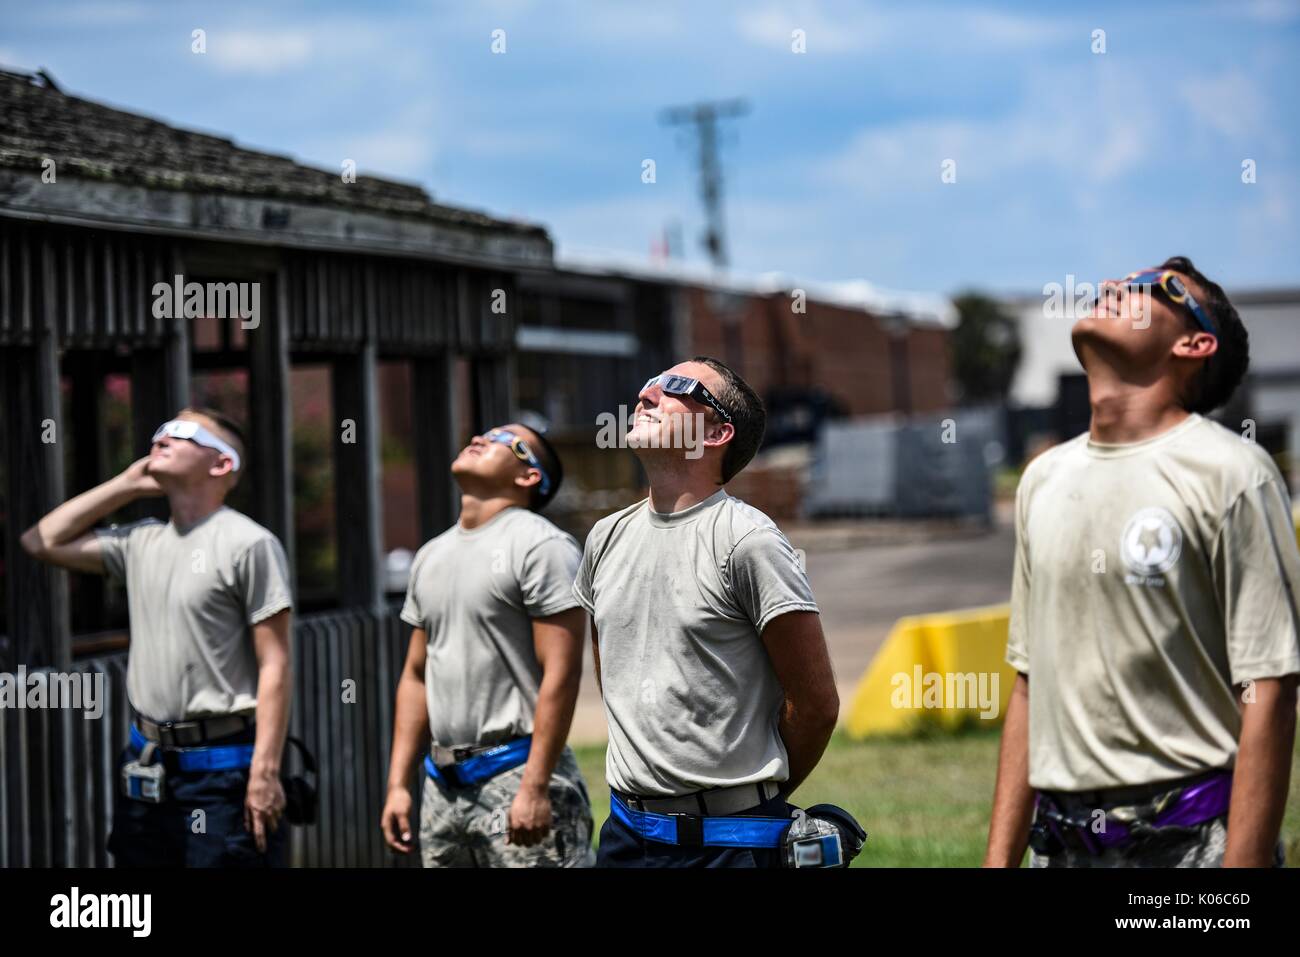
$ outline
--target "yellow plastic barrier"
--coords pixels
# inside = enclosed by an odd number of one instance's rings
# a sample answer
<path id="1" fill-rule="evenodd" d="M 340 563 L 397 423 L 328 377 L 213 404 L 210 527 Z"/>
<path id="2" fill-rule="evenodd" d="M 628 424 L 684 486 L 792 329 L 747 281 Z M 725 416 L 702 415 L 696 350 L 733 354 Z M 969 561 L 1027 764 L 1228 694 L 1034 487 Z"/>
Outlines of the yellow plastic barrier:
<path id="1" fill-rule="evenodd" d="M 847 720 L 847 733 L 858 738 L 872 735 L 907 733 L 925 724 L 950 729 L 969 723 L 1001 723 L 1017 673 L 1004 661 L 1010 607 L 1002 606 L 904 618 L 899 620 L 858 685 Z"/>

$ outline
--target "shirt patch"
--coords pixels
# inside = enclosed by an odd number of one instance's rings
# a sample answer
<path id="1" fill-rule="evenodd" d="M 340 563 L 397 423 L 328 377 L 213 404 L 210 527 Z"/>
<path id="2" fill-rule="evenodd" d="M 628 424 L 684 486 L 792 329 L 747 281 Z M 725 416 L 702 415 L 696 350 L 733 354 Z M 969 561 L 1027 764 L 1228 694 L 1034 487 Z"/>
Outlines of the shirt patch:
<path id="1" fill-rule="evenodd" d="M 1183 540 L 1182 530 L 1170 512 L 1160 506 L 1139 510 L 1129 521 L 1121 536 L 1120 551 L 1124 562 L 1131 573 L 1125 577 L 1125 584 L 1149 587 L 1164 587 L 1166 581 L 1163 575 L 1175 566 L 1181 555 Z"/>

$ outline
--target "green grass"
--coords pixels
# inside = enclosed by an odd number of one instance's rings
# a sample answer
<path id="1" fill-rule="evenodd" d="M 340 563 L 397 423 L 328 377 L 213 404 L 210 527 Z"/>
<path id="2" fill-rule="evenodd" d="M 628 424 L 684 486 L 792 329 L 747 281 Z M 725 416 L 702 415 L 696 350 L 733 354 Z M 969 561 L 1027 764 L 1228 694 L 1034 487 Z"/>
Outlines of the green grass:
<path id="1" fill-rule="evenodd" d="M 854 741 L 838 731 L 815 772 L 793 797 L 795 804 L 833 803 L 848 809 L 869 832 L 868 845 L 853 866 L 977 867 L 983 856 L 996 769 L 999 732 L 983 730 L 948 734 L 933 733 L 915 737 Z M 587 745 L 574 749 L 590 790 L 597 833 L 609 814 L 609 796 L 604 775 L 605 745 Z M 1300 862 L 1300 750 L 1297 746 L 1283 831 L 1288 863 Z"/>

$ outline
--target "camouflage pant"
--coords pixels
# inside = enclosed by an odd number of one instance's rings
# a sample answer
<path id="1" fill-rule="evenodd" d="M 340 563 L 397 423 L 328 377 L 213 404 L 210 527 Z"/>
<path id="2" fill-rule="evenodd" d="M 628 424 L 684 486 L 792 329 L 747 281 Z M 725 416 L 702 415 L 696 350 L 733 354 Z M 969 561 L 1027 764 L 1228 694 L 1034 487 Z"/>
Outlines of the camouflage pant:
<path id="1" fill-rule="evenodd" d="M 1090 827 L 1114 821 L 1131 827 L 1132 838 L 1121 845 L 1102 849 L 1095 855 L 1073 842 L 1051 855 L 1031 854 L 1030 867 L 1117 868 L 1199 868 L 1222 867 L 1227 845 L 1227 813 L 1198 825 L 1152 828 L 1139 823 L 1154 821 L 1171 812 L 1196 783 L 1222 785 L 1206 776 L 1181 782 L 1171 782 L 1168 789 L 1154 795 L 1134 795 L 1116 802 L 1119 792 L 1078 792 L 1040 796 L 1039 800 L 1073 820 L 1088 822 Z M 1275 851 L 1275 867 L 1284 864 L 1283 845 L 1279 842 Z M 1036 818 L 1045 811 L 1041 805 Z"/>
<path id="2" fill-rule="evenodd" d="M 522 765 L 475 786 L 454 789 L 425 776 L 420 819 L 420 846 L 424 867 L 591 867 L 595 860 L 591 844 L 593 824 L 588 792 L 572 752 L 565 747 L 550 779 L 549 794 L 552 806 L 552 828 L 540 843 L 527 847 L 506 843 L 509 810 L 519 790 L 524 770 Z"/>
<path id="3" fill-rule="evenodd" d="M 1198 868 L 1221 867 L 1226 848 L 1227 828 L 1224 816 L 1195 827 L 1164 828 L 1157 836 L 1135 840 L 1123 846 L 1104 849 L 1102 853 L 1093 855 L 1084 850 L 1068 848 L 1047 857 L 1031 851 L 1030 866 L 1034 868 Z"/>

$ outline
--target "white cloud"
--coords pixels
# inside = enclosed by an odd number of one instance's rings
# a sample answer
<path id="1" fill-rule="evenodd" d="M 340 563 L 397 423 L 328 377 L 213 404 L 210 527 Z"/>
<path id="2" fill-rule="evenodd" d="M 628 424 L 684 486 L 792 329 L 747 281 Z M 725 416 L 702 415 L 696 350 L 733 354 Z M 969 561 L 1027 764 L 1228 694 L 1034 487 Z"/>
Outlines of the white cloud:
<path id="1" fill-rule="evenodd" d="M 1255 21 L 1273 25 L 1290 22 L 1300 17 L 1300 4 L 1294 0 L 1248 0 L 1248 2 L 1240 2 L 1237 9 L 1247 18 Z"/>
<path id="2" fill-rule="evenodd" d="M 845 14 L 826 15 L 816 0 L 805 0 L 794 4 L 773 4 L 745 9 L 738 17 L 737 26 L 742 36 L 757 45 L 790 52 L 795 28 L 804 30 L 809 55 L 842 53 L 866 50 L 879 46 L 883 41 L 885 24 L 864 9 Z"/>
<path id="3" fill-rule="evenodd" d="M 44 12 L 48 21 L 57 23 L 62 26 L 73 24 L 80 26 L 101 26 L 142 22 L 155 13 L 147 4 L 136 2 L 110 2 L 110 0 L 96 0 L 96 2 L 83 2 L 68 4 L 49 5 Z"/>
<path id="4" fill-rule="evenodd" d="M 1258 132 L 1263 126 L 1263 107 L 1265 96 L 1256 83 L 1239 70 L 1213 76 L 1191 77 L 1184 81 L 1177 92 L 1198 119 L 1216 132 L 1232 138 L 1239 138 Z"/>
<path id="5" fill-rule="evenodd" d="M 806 31 L 808 55 L 851 53 L 902 47 L 924 47 L 932 53 L 960 49 L 966 53 L 1052 44 L 1068 37 L 1071 28 L 1062 22 L 1041 17 L 1028 17 L 987 8 L 928 4 L 889 6 L 832 0 L 829 4 L 818 0 L 799 0 L 793 3 L 776 3 L 746 8 L 737 18 L 740 35 L 757 45 L 789 52 L 794 28 Z"/>
<path id="6" fill-rule="evenodd" d="M 297 30 L 208 30 L 207 35 L 207 55 L 215 66 L 224 72 L 249 75 L 266 76 L 282 73 L 302 66 L 310 60 L 313 52 L 312 36 Z"/>
<path id="7" fill-rule="evenodd" d="M 1088 72 L 1080 70 L 1072 79 L 1059 67 L 1053 67 L 1055 83 L 1049 86 L 1030 76 L 1024 88 L 1029 92 L 1015 111 L 990 120 L 935 118 L 913 119 L 860 129 L 842 149 L 813 164 L 813 177 L 861 197 L 882 197 L 903 189 L 948 187 L 940 180 L 941 164 L 950 158 L 956 162 L 956 187 L 971 180 L 984 182 L 1022 171 L 1026 174 L 1059 173 L 1078 183 L 1105 183 L 1124 175 L 1145 162 L 1151 140 L 1162 135 L 1160 118 L 1145 117 L 1138 124 L 1131 110 L 1131 90 L 1141 88 L 1138 78 L 1114 68 L 1090 82 Z"/>

